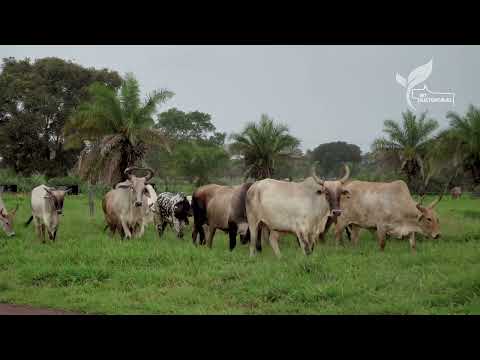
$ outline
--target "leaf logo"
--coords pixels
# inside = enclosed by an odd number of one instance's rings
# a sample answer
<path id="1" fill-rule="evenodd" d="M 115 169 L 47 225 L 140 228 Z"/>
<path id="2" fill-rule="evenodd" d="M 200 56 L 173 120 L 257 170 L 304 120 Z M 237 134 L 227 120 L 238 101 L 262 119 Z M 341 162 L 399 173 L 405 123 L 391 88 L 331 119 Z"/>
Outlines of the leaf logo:
<path id="1" fill-rule="evenodd" d="M 401 85 L 406 88 L 406 99 L 409 106 L 414 110 L 416 110 L 411 101 L 410 96 L 413 88 L 417 85 L 423 82 L 431 75 L 433 64 L 433 58 L 429 62 L 414 69 L 409 75 L 407 79 L 401 76 L 400 74 L 396 73 L 396 81 Z"/>

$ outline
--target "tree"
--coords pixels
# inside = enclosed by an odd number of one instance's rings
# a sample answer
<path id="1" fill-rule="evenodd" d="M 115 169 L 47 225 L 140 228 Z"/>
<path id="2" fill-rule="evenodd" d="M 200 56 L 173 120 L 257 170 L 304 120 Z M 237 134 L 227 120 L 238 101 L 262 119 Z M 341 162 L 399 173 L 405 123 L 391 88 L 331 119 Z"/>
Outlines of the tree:
<path id="1" fill-rule="evenodd" d="M 164 129 L 165 133 L 169 138 L 174 139 L 178 142 L 187 141 L 199 141 L 219 145 L 223 145 L 226 135 L 225 133 L 216 132 L 216 128 L 211 120 L 211 115 L 209 114 L 196 111 L 186 113 L 175 108 L 172 108 L 158 115 L 158 122 L 154 127 Z"/>
<path id="2" fill-rule="evenodd" d="M 311 156 L 312 160 L 318 162 L 324 176 L 332 176 L 338 169 L 342 162 L 350 162 L 357 165 L 361 160 L 361 149 L 356 145 L 340 141 L 335 142 L 325 143 L 318 146 L 313 150 Z"/>
<path id="3" fill-rule="evenodd" d="M 213 176 L 218 176 L 222 170 L 226 167 L 229 159 L 228 155 L 222 147 L 213 145 L 198 144 L 194 142 L 190 144 L 185 144 L 177 148 L 177 155 L 178 163 L 182 173 L 186 175 L 191 181 L 195 181 L 195 186 L 200 186 L 208 183 Z"/>
<path id="4" fill-rule="evenodd" d="M 19 60 L 12 58 L 3 59 L 2 70 L 0 77 L 0 135 L 2 143 L 1 153 L 7 165 L 23 175 L 28 175 L 36 171 L 44 173 L 48 176 L 66 175 L 68 170 L 73 166 L 79 153 L 78 149 L 65 149 L 64 144 L 63 128 L 66 121 L 79 103 L 88 99 L 87 87 L 96 81 L 111 89 L 119 88 L 122 79 L 117 73 L 104 69 L 85 68 L 72 62 L 50 57 L 36 60 L 32 63 L 29 59 Z"/>
<path id="5" fill-rule="evenodd" d="M 447 117 L 450 121 L 450 128 L 442 132 L 438 137 L 438 145 L 436 149 L 436 155 L 442 163 L 447 160 L 451 161 L 453 166 L 461 165 L 467 173 L 471 173 L 473 180 L 476 185 L 480 184 L 480 109 L 470 105 L 466 113 L 463 117 L 454 112 L 448 112 Z"/>
<path id="6" fill-rule="evenodd" d="M 245 173 L 246 177 L 252 177 L 256 179 L 271 178 L 274 174 L 277 161 L 283 157 L 289 157 L 296 150 L 300 143 L 298 139 L 289 134 L 289 128 L 285 125 L 273 123 L 275 121 L 263 113 L 259 123 L 249 122 L 241 133 L 231 135 L 232 143 L 230 148 L 233 153 L 242 155 L 246 169 Z"/>
<path id="7" fill-rule="evenodd" d="M 228 158 L 223 148 L 226 137 L 225 133 L 217 132 L 209 114 L 197 111 L 185 112 L 173 108 L 159 114 L 155 128 L 162 129 L 167 136 L 174 141 L 171 153 L 156 147 L 148 155 L 148 161 L 156 168 L 168 187 L 170 180 L 180 176 L 184 176 L 191 181 L 196 181 L 197 185 L 205 183 L 213 174 L 217 174 Z"/>
<path id="8" fill-rule="evenodd" d="M 433 133 L 439 126 L 436 120 L 426 118 L 426 111 L 418 117 L 409 110 L 401 114 L 403 118 L 402 123 L 391 120 L 385 120 L 383 132 L 387 133 L 387 137 L 382 137 L 375 140 L 372 145 L 372 151 L 383 159 L 385 163 L 396 164 L 401 172 L 405 174 L 407 178 L 408 185 L 418 192 L 426 177 L 424 162 L 429 148 L 433 147 Z"/>
<path id="9" fill-rule="evenodd" d="M 154 123 L 153 116 L 158 105 L 170 99 L 174 94 L 166 89 L 152 92 L 142 104 L 140 97 L 140 90 L 138 82 L 130 72 L 122 83 L 120 90 L 117 92 L 97 82 L 89 87 L 90 101 L 82 103 L 66 125 L 65 130 L 69 146 L 74 147 L 80 147 L 87 144 L 81 153 L 77 165 L 77 170 L 80 176 L 93 182 L 100 181 L 105 184 L 113 185 L 124 178 L 123 172 L 125 168 L 136 165 L 144 159 L 148 144 L 161 144 L 168 148 L 167 138 L 161 130 L 153 128 Z"/>

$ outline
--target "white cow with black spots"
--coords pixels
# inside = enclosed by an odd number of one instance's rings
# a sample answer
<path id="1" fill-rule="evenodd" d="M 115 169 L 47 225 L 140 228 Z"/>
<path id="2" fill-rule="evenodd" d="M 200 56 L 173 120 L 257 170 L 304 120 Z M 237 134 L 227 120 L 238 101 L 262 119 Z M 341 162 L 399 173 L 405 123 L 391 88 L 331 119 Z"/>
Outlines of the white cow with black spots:
<path id="1" fill-rule="evenodd" d="M 158 194 L 156 202 L 153 207 L 154 218 L 154 222 L 157 228 L 159 236 L 161 237 L 165 229 L 168 224 L 173 227 L 179 239 L 183 237 L 183 229 L 188 223 L 188 216 L 191 216 L 191 207 L 186 195 L 182 193 L 163 192 Z"/>

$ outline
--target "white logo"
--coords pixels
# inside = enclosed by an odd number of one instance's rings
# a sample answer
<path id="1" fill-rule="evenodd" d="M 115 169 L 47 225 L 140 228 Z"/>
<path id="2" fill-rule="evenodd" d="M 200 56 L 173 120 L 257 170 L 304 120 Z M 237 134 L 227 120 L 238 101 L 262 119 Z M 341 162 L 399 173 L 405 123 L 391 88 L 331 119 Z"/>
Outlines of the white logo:
<path id="1" fill-rule="evenodd" d="M 396 81 L 401 85 L 406 88 L 406 98 L 408 106 L 414 110 L 416 110 L 411 100 L 415 100 L 419 103 L 450 103 L 454 104 L 455 93 L 445 92 L 447 93 L 431 92 L 425 84 L 422 88 L 413 88 L 425 81 L 432 73 L 432 66 L 433 58 L 429 62 L 416 68 L 409 74 L 407 79 L 406 79 L 396 72 Z"/>

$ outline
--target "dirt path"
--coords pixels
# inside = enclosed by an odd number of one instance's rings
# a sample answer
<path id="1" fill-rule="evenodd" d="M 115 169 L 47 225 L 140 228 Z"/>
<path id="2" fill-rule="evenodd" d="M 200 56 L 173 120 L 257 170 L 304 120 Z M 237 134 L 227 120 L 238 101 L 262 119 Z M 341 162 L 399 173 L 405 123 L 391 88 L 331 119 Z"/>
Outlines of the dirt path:
<path id="1" fill-rule="evenodd" d="M 22 305 L 0 304 L 0 315 L 81 315 L 76 313 L 58 310 L 50 309 L 44 309 L 29 307 L 31 306 Z"/>

